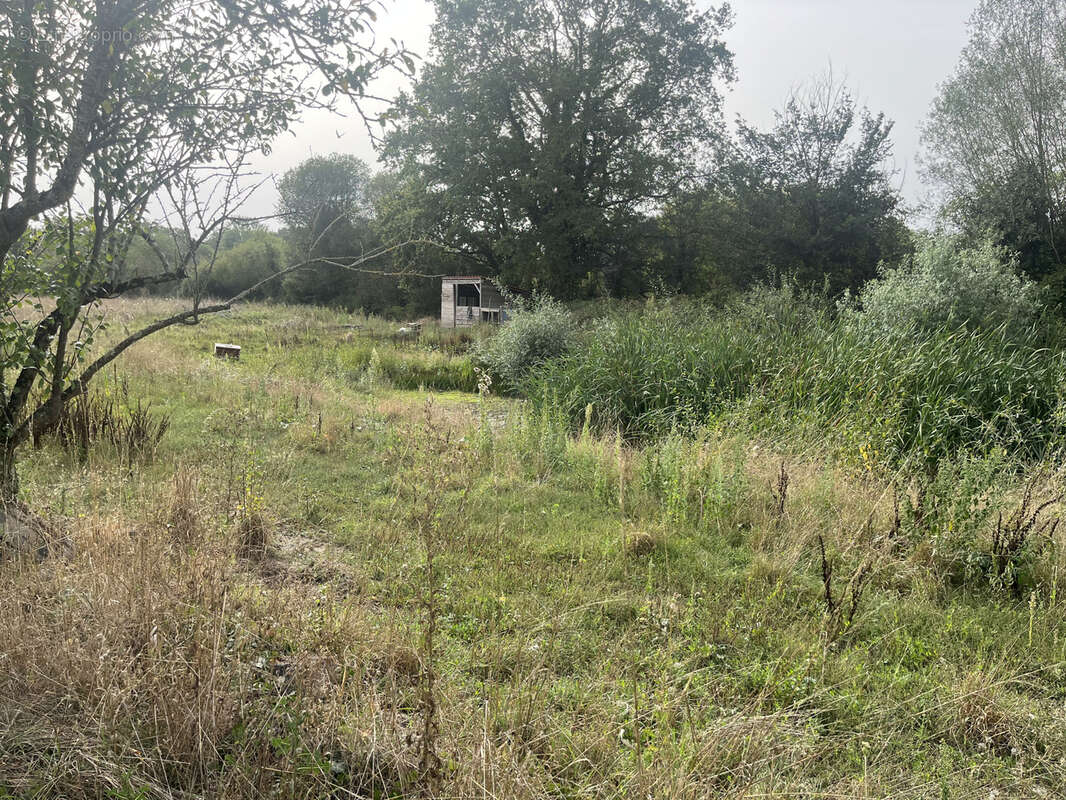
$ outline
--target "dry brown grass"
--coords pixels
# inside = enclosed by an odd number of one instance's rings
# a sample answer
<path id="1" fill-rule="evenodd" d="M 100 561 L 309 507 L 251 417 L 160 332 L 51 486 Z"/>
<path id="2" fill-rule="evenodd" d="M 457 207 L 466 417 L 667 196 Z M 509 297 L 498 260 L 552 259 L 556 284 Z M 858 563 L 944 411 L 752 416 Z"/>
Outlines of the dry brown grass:
<path id="1" fill-rule="evenodd" d="M 172 495 L 164 524 L 177 541 L 187 544 L 201 539 L 203 522 L 199 494 L 199 476 L 191 468 L 179 468 L 174 477 Z"/>
<path id="2" fill-rule="evenodd" d="M 624 537 L 623 548 L 627 556 L 637 558 L 649 555 L 657 550 L 662 544 L 662 533 L 636 530 L 626 532 Z"/>
<path id="3" fill-rule="evenodd" d="M 408 679 L 409 660 L 401 656 L 382 662 L 380 652 L 404 653 L 385 631 L 367 627 L 368 617 L 338 603 L 325 586 L 314 593 L 286 590 L 264 594 L 236 560 L 237 543 L 229 536 L 176 537 L 168 527 L 96 517 L 73 532 L 77 553 L 68 559 L 5 568 L 0 575 L 0 731 L 0 787 L 40 797 L 176 797 L 189 791 L 215 797 L 318 796 L 344 772 L 347 782 L 381 786 L 403 780 L 406 746 L 400 727 L 383 729 L 382 722 L 397 719 L 390 684 Z M 325 610 L 329 625 L 308 632 L 306 619 Z M 334 765 L 319 763 L 326 752 L 334 754 Z"/>

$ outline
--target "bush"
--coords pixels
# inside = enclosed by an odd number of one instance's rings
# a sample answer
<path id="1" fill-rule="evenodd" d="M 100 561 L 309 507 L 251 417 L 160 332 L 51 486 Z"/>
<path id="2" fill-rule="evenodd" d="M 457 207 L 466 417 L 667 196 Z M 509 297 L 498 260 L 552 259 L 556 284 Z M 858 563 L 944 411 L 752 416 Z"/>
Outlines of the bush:
<path id="1" fill-rule="evenodd" d="M 208 295 L 221 298 L 231 297 L 261 282 L 283 269 L 286 264 L 287 248 L 283 239 L 278 235 L 264 231 L 255 233 L 248 239 L 220 254 L 203 288 Z M 265 284 L 249 295 L 249 300 L 260 300 L 279 295 L 281 288 L 280 281 L 276 280 Z"/>
<path id="2" fill-rule="evenodd" d="M 973 247 L 962 246 L 952 237 L 941 235 L 927 237 L 910 264 L 883 271 L 881 277 L 867 284 L 860 293 L 861 312 L 854 317 L 860 328 L 878 334 L 896 331 L 913 331 L 924 333 L 947 328 L 989 329 L 1004 327 L 1013 339 L 1022 336 L 1038 321 L 1042 310 L 1039 287 L 1018 274 L 1016 257 L 987 239 Z"/>
<path id="3" fill-rule="evenodd" d="M 478 342 L 472 352 L 474 362 L 489 372 L 505 390 L 515 390 L 523 383 L 532 369 L 571 350 L 574 340 L 574 324 L 571 315 L 562 304 L 547 296 L 541 295 L 526 304 L 521 304 L 511 313 L 511 318 L 495 335 Z"/>

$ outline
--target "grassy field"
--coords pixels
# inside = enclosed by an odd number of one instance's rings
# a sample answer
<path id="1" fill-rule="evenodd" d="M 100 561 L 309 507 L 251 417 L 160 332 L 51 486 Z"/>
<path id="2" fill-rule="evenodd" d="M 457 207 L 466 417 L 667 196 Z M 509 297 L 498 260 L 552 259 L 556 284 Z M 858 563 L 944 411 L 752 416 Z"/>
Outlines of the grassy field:
<path id="1" fill-rule="evenodd" d="M 51 435 L 21 465 L 25 499 L 68 533 L 72 546 L 39 563 L 12 560 L 0 565 L 0 796 L 80 798 L 251 797 L 648 798 L 1061 798 L 1066 780 L 1066 624 L 1061 533 L 1050 526 L 1061 475 L 1037 467 L 1028 503 L 1023 475 L 1003 482 L 995 507 L 977 479 L 990 461 L 958 463 L 943 474 L 934 515 L 902 487 L 815 447 L 758 440 L 725 428 L 636 445 L 571 429 L 560 410 L 477 393 L 477 377 L 459 342 L 441 334 L 401 342 L 385 324 L 314 310 L 254 305 L 139 343 L 97 387 L 97 403 L 117 417 L 170 421 L 157 444 L 134 445 L 120 424 L 84 449 Z M 994 536 L 1035 515 L 1029 534 L 1048 534 L 1014 591 L 998 591 L 950 542 L 964 527 L 995 558 Z M 163 301 L 126 301 L 109 307 L 109 334 L 166 309 Z M 215 340 L 243 345 L 239 363 L 211 357 Z"/>

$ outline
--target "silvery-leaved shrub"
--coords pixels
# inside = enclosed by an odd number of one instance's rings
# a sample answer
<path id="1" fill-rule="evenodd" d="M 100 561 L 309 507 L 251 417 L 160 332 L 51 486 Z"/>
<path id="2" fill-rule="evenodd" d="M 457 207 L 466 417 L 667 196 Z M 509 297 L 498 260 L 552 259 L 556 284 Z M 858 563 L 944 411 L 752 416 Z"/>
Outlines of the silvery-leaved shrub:
<path id="1" fill-rule="evenodd" d="M 858 298 L 861 311 L 853 315 L 853 320 L 861 330 L 877 335 L 913 331 L 920 333 L 965 327 L 971 330 L 1004 328 L 1010 336 L 1024 336 L 1039 320 L 1043 307 L 1038 286 L 1018 272 L 1017 257 L 989 239 L 967 246 L 953 236 L 931 235 L 921 243 L 911 262 L 883 270 L 880 277 L 870 282 L 862 289 Z"/>
<path id="2" fill-rule="evenodd" d="M 516 389 L 533 368 L 547 361 L 565 354 L 571 349 L 575 335 L 575 326 L 571 314 L 561 303 L 546 295 L 538 295 L 530 300 L 516 301 L 507 321 L 495 334 L 478 342 L 472 352 L 474 362 L 491 374 L 508 389 Z"/>

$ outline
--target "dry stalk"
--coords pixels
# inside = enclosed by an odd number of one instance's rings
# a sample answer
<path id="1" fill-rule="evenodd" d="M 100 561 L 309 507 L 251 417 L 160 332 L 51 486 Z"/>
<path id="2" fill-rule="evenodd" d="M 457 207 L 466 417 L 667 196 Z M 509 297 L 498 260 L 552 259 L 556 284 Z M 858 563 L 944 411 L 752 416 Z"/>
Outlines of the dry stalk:
<path id="1" fill-rule="evenodd" d="M 785 517 L 788 492 L 790 481 L 790 477 L 785 462 L 782 460 L 775 485 L 771 485 L 771 492 L 774 502 L 774 511 L 777 519 L 780 520 Z"/>
<path id="2" fill-rule="evenodd" d="M 993 577 L 1005 589 L 1010 589 L 1016 597 L 1021 597 L 1021 587 L 1018 581 L 1018 569 L 1026 551 L 1041 547 L 1052 540 L 1060 522 L 1060 517 L 1049 517 L 1044 514 L 1050 507 L 1062 501 L 1066 493 L 1060 492 L 1037 504 L 1034 498 L 1037 484 L 1045 476 L 1039 472 L 1027 481 L 1020 504 L 1006 519 L 1001 510 L 993 530 L 991 548 Z"/>
<path id="3" fill-rule="evenodd" d="M 833 587 L 835 565 L 832 559 L 828 556 L 823 536 L 818 534 L 817 539 L 821 563 L 825 625 L 822 633 L 827 645 L 834 643 L 845 632 L 851 628 L 861 604 L 866 584 L 871 572 L 872 559 L 868 556 L 858 565 L 849 578 L 842 592 L 836 593 Z"/>

